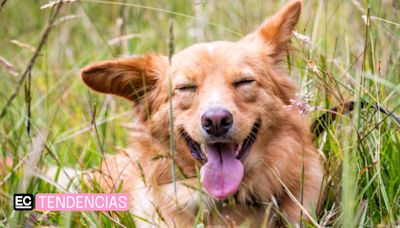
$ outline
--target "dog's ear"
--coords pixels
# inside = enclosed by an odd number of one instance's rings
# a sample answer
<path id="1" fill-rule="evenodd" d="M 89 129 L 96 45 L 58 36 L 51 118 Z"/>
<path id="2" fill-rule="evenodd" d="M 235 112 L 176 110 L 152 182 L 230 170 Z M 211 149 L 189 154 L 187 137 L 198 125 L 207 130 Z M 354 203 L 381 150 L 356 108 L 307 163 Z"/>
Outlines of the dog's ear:
<path id="1" fill-rule="evenodd" d="M 96 91 L 104 93 L 117 95 L 128 99 L 135 102 L 139 102 L 140 100 L 145 94 L 153 89 L 159 79 L 164 76 L 168 66 L 167 58 L 161 55 L 148 54 L 150 55 L 146 55 L 124 59 L 111 60 L 93 64 L 86 67 L 82 70 L 81 75 L 83 81 L 87 86 Z"/>
<path id="2" fill-rule="evenodd" d="M 292 34 L 293 30 L 299 19 L 301 11 L 302 5 L 302 0 L 293 0 L 288 3 L 274 15 L 271 17 L 266 19 L 261 26 L 257 29 L 255 33 L 251 34 L 243 40 L 249 39 L 253 40 L 255 38 L 260 39 L 271 47 L 273 53 L 270 54 L 273 56 L 278 56 L 284 54 L 288 48 Z"/>

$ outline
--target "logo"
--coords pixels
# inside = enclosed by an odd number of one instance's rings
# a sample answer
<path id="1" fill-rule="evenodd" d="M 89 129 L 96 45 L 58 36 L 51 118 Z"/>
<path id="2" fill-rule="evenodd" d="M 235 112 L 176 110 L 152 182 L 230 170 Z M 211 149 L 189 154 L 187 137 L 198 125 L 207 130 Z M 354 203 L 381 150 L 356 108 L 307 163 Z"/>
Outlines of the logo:
<path id="1" fill-rule="evenodd" d="M 14 194 L 13 201 L 14 205 L 14 210 L 21 210 L 19 211 L 26 210 L 33 210 L 34 208 L 34 206 L 35 198 L 33 194 Z"/>
<path id="2" fill-rule="evenodd" d="M 41 211 L 129 211 L 129 195 L 124 193 L 108 194 L 79 194 L 81 193 L 74 194 L 70 193 L 62 194 L 52 193 L 54 194 L 39 193 L 35 195 L 31 194 L 14 194 L 13 203 L 14 201 L 14 210 L 20 211 L 25 210 L 31 210 L 35 209 Z"/>

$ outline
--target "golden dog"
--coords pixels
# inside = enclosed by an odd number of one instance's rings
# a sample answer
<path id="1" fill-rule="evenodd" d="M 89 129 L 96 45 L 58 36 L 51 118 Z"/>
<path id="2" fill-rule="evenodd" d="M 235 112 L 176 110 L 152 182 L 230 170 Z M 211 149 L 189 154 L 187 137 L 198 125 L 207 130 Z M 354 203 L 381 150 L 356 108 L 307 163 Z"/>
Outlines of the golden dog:
<path id="1" fill-rule="evenodd" d="M 151 54 L 124 59 L 112 60 L 93 64 L 83 69 L 81 76 L 85 84 L 95 91 L 121 96 L 131 101 L 140 121 L 136 128 L 143 128 L 134 132 L 130 146 L 104 162 L 98 177 L 102 186 L 111 191 L 122 187 L 121 191 L 131 193 L 131 211 L 153 225 L 184 227 L 197 221 L 210 225 L 234 225 L 248 224 L 259 227 L 265 219 L 272 220 L 265 214 L 271 202 L 279 207 L 280 224 L 298 225 L 302 219 L 309 220 L 318 200 L 323 173 L 320 157 L 313 145 L 309 126 L 298 111 L 285 108 L 295 96 L 296 89 L 280 63 L 288 50 L 292 33 L 300 15 L 302 3 L 298 0 L 294 0 L 268 19 L 255 31 L 236 42 L 222 41 L 195 44 L 174 55 L 170 63 L 165 55 Z"/>

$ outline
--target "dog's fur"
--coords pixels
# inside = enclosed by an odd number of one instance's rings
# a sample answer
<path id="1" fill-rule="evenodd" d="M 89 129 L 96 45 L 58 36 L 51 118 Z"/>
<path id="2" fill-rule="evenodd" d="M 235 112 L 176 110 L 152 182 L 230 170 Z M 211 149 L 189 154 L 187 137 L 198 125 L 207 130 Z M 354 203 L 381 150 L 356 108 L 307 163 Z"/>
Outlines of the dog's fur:
<path id="1" fill-rule="evenodd" d="M 135 127 L 129 148 L 120 152 L 103 163 L 99 178 L 103 187 L 113 192 L 122 185 L 122 191 L 131 193 L 131 208 L 134 213 L 157 225 L 178 226 L 193 224 L 198 211 L 202 210 L 205 216 L 203 221 L 207 224 L 239 225 L 247 221 L 257 226 L 262 222 L 269 202 L 276 202 L 284 220 L 297 225 L 301 218 L 310 219 L 308 215 L 315 209 L 319 195 L 323 172 L 319 156 L 313 145 L 307 121 L 295 110 L 288 111 L 285 107 L 295 96 L 296 88 L 282 68 L 281 60 L 287 53 L 292 33 L 300 15 L 302 1 L 294 0 L 268 19 L 254 32 L 235 42 L 221 41 L 195 44 L 174 55 L 170 64 L 166 57 L 154 53 L 137 57 L 100 62 L 86 67 L 81 74 L 84 83 L 96 91 L 121 96 L 131 101 L 140 121 Z M 260 123 L 255 141 L 241 161 L 244 168 L 244 176 L 236 193 L 228 200 L 218 200 L 206 193 L 202 188 L 198 170 L 202 167 L 204 162 L 193 157 L 185 136 L 202 145 L 211 142 L 201 125 L 201 115 L 211 107 L 222 107 L 232 113 L 234 124 L 230 130 L 229 141 L 238 144 L 246 139 L 257 121 Z M 171 155 L 170 115 L 172 110 L 173 118 L 174 155 L 176 179 L 174 184 L 172 172 L 173 162 Z M 173 91 L 169 95 L 170 81 Z M 172 105 L 170 110 L 170 96 Z"/>

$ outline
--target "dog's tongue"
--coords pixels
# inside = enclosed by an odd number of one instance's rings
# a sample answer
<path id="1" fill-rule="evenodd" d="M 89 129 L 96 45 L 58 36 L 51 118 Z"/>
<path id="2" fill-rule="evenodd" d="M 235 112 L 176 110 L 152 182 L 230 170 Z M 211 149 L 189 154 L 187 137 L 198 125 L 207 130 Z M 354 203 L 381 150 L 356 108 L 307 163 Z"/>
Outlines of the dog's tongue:
<path id="1" fill-rule="evenodd" d="M 244 169 L 242 164 L 235 156 L 235 151 L 236 147 L 234 144 L 222 143 L 216 144 L 210 144 L 205 147 L 207 151 L 208 157 L 207 163 L 202 167 L 200 171 L 201 175 L 201 179 L 203 186 L 208 193 L 215 197 L 219 199 L 224 199 L 237 191 L 241 182 L 244 173 Z"/>

